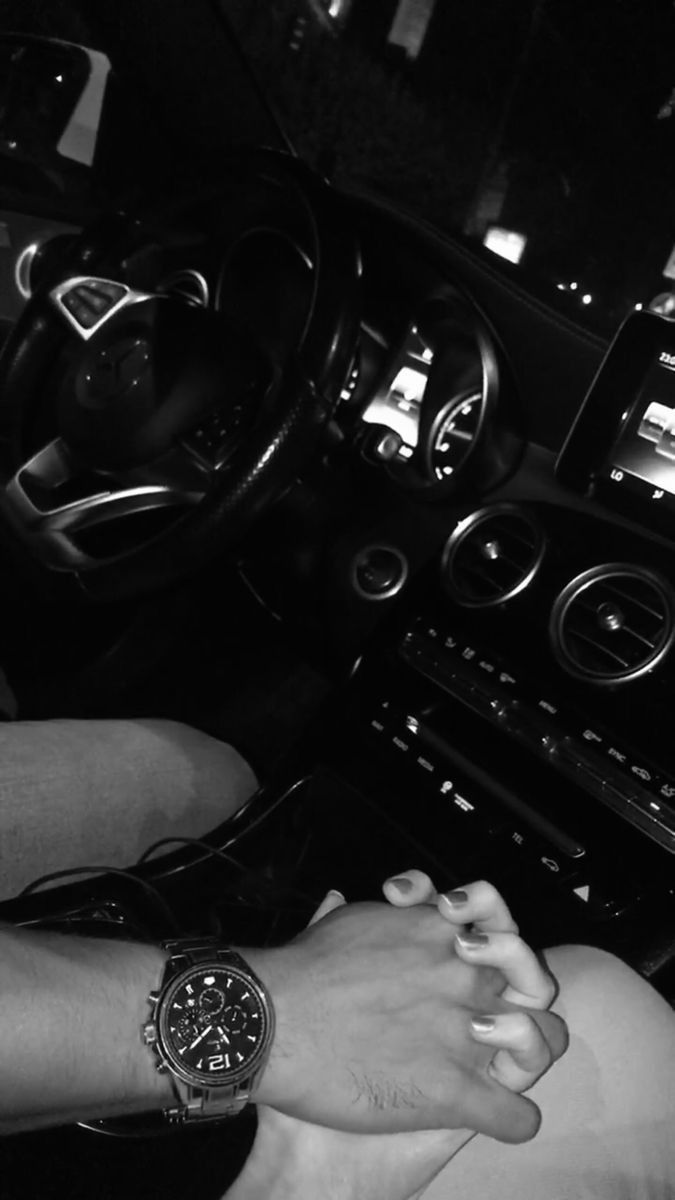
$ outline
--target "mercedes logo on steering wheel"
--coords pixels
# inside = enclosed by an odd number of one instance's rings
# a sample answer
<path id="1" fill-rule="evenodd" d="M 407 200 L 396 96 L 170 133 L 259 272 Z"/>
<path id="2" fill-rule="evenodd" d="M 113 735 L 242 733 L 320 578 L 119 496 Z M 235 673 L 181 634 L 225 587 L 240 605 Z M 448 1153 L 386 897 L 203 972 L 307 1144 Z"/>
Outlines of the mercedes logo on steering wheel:
<path id="1" fill-rule="evenodd" d="M 138 386 L 150 367 L 150 347 L 145 338 L 134 334 L 98 351 L 93 361 L 84 375 L 85 388 L 82 402 L 86 407 L 97 408 Z"/>

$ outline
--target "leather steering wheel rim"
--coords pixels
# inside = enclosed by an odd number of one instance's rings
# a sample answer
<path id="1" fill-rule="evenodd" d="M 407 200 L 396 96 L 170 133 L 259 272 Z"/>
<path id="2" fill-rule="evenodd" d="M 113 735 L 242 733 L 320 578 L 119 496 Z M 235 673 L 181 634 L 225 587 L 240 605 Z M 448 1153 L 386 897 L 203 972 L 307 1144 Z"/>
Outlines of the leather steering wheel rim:
<path id="1" fill-rule="evenodd" d="M 116 601 L 143 595 L 178 582 L 235 545 L 265 508 L 290 484 L 317 445 L 320 433 L 332 414 L 353 365 L 358 334 L 360 258 L 357 243 L 333 190 L 295 158 L 270 152 L 251 152 L 233 157 L 222 185 L 197 201 L 201 205 L 222 203 L 225 230 L 219 231 L 221 255 L 253 233 L 278 235 L 291 242 L 302 229 L 304 243 L 299 249 L 311 267 L 311 301 L 299 344 L 292 347 L 274 387 L 273 400 L 219 477 L 216 471 L 207 495 L 171 523 L 168 531 L 90 569 L 72 569 L 84 593 L 95 600 Z M 4 420 L 10 424 L 11 471 L 19 471 L 26 457 L 26 433 L 68 348 L 71 335 L 54 301 L 55 277 L 41 281 L 4 348 L 0 363 L 0 392 L 3 396 Z M 65 268 L 71 277 L 85 276 L 118 278 L 135 240 L 143 236 L 144 222 L 123 217 L 107 220 L 75 239 Z M 7 486 L 0 504 L 0 512 L 17 533 L 17 517 Z M 19 538 L 31 543 L 19 526 Z M 196 206 L 194 196 L 184 206 Z"/>

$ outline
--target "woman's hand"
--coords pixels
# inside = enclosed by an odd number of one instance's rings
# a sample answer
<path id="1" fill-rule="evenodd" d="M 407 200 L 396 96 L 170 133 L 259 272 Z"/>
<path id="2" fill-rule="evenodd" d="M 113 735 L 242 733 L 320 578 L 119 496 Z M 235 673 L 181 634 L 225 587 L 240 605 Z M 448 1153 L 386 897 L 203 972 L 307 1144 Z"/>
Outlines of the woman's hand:
<path id="1" fill-rule="evenodd" d="M 518 927 L 501 895 L 488 881 L 478 881 L 444 894 L 437 892 L 429 876 L 413 868 L 384 882 L 383 891 L 388 901 L 399 908 L 421 904 L 435 905 L 441 916 L 453 927 L 455 952 L 464 962 L 499 967 L 505 977 L 501 999 L 521 1008 L 543 1011 L 550 1008 L 557 994 L 557 983 L 541 960 L 519 936 Z M 511 1090 L 521 1092 L 531 1087 L 545 1070 L 546 1050 L 539 1040 L 543 1036 L 532 1016 L 522 1012 L 502 1015 L 485 1014 L 483 1023 L 470 1022 L 472 1035 L 480 1043 L 495 1047 L 495 1055 L 489 1067 L 495 1079 Z"/>

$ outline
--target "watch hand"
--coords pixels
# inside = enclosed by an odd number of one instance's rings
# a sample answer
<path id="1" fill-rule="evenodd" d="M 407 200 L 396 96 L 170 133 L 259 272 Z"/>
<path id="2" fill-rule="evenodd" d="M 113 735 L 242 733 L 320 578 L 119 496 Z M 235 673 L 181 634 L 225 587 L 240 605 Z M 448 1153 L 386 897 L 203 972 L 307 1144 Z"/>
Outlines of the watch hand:
<path id="1" fill-rule="evenodd" d="M 224 1044 L 230 1045 L 230 1040 L 222 1027 L 223 1026 L 217 1026 L 217 1030 L 222 1040 L 226 1043 Z"/>
<path id="2" fill-rule="evenodd" d="M 211 1031 L 212 1027 L 210 1024 L 204 1031 L 197 1036 L 197 1037 L 189 1047 L 189 1050 L 193 1050 L 206 1035 Z"/>

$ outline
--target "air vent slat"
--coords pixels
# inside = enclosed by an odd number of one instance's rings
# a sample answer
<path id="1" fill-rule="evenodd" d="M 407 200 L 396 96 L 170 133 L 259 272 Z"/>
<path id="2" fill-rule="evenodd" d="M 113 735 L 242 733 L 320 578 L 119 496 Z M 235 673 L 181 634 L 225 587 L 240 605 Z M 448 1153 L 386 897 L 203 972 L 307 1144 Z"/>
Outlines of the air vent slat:
<path id="1" fill-rule="evenodd" d="M 656 644 L 656 641 L 647 637 L 642 635 L 628 626 L 629 625 L 624 625 L 621 632 L 625 636 L 629 636 L 634 638 L 638 641 L 649 651 L 653 650 Z"/>
<path id="2" fill-rule="evenodd" d="M 606 646 L 598 642 L 589 636 L 575 629 L 570 636 L 568 634 L 568 641 L 580 641 L 614 663 L 620 668 L 625 669 L 629 667 L 629 661 L 612 651 Z"/>
<path id="3" fill-rule="evenodd" d="M 534 535 L 534 530 L 522 531 L 517 528 L 514 522 L 508 523 L 495 519 L 490 522 L 489 529 L 489 535 L 498 539 L 504 538 L 519 544 L 524 547 L 527 553 L 533 553 L 536 547 L 537 539 Z M 485 533 L 478 539 L 482 541 Z"/>
<path id="4" fill-rule="evenodd" d="M 478 607 L 501 603 L 523 589 L 534 576 L 543 555 L 544 539 L 540 527 L 528 513 L 515 507 L 502 506 L 480 511 L 459 526 L 448 542 L 443 560 L 444 583 L 454 599 L 461 604 L 472 607 Z"/>
<path id="5" fill-rule="evenodd" d="M 474 581 L 478 585 L 485 585 L 495 592 L 499 591 L 499 587 L 494 577 L 477 567 L 467 566 L 464 570 L 464 577 L 468 580 Z"/>
<path id="6" fill-rule="evenodd" d="M 513 560 L 500 560 L 491 562 L 482 557 L 474 561 L 468 560 L 462 564 L 462 571 L 467 575 L 491 580 L 496 583 L 498 579 L 507 583 L 520 576 L 521 570 Z"/>
<path id="7" fill-rule="evenodd" d="M 651 572 L 639 567 L 619 565 L 610 565 L 592 569 L 571 582 L 563 591 L 554 605 L 551 622 L 551 634 L 554 648 L 564 667 L 576 676 L 597 682 L 616 682 L 629 679 L 653 668 L 670 646 L 673 638 L 673 604 L 669 587 Z"/>
<path id="8" fill-rule="evenodd" d="M 662 619 L 663 613 L 650 605 L 647 601 L 647 595 L 641 599 L 637 594 L 632 595 L 616 585 L 608 585 L 607 591 L 634 606 L 638 606 L 643 609 L 656 619 Z"/>
<path id="9" fill-rule="evenodd" d="M 625 605 L 630 607 L 633 611 L 637 610 L 646 615 L 642 618 L 658 624 L 663 622 L 663 613 L 659 613 L 654 609 L 634 598 L 616 589 L 605 589 L 600 596 L 594 591 L 592 606 L 596 611 L 600 603 L 616 603 L 620 606 Z M 575 602 L 581 606 L 591 608 L 590 598 L 586 598 L 582 596 Z"/>
<path id="10" fill-rule="evenodd" d="M 658 641 L 659 631 L 656 635 L 648 636 L 643 634 L 624 623 L 618 632 L 609 632 L 608 636 L 618 638 L 619 634 L 625 638 L 633 638 L 648 650 L 653 650 Z M 574 608 L 573 613 L 574 619 L 578 615 L 579 608 L 583 608 L 584 615 L 587 619 L 588 624 L 596 629 L 598 628 L 598 617 L 597 608 L 580 604 Z"/>

